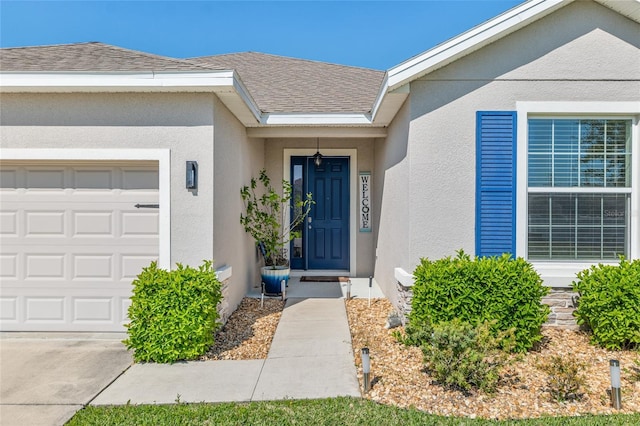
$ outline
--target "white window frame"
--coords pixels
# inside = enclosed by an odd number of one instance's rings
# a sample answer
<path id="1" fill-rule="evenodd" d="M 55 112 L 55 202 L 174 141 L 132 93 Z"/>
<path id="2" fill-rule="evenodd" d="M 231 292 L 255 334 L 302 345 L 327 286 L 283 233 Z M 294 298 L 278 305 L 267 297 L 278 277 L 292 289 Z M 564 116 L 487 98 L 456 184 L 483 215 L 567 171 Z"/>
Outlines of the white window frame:
<path id="1" fill-rule="evenodd" d="M 516 108 L 518 117 L 517 134 L 517 176 L 516 229 L 517 233 L 516 244 L 516 255 L 527 259 L 528 233 L 528 224 L 527 219 L 529 190 L 528 185 L 528 119 L 533 118 L 580 118 L 625 119 L 631 120 L 631 188 L 617 188 L 616 192 L 631 192 L 631 199 L 629 229 L 629 259 L 640 259 L 640 102 L 516 102 Z M 533 261 L 532 263 L 548 287 L 569 287 L 574 279 L 576 273 L 591 266 L 594 262 L 552 261 Z M 571 192 L 592 193 L 610 192 L 614 189 L 604 188 L 576 188 Z M 546 188 L 536 188 L 531 192 L 548 192 Z M 599 261 L 604 264 L 616 264 L 617 262 Z"/>

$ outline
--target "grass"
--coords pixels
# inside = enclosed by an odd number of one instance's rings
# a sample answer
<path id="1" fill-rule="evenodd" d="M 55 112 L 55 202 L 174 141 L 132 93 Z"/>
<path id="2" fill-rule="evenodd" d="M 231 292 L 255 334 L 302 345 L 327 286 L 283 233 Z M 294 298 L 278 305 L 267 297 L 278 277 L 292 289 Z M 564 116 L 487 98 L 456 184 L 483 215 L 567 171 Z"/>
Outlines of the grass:
<path id="1" fill-rule="evenodd" d="M 628 415 L 624 415 L 547 418 L 513 421 L 499 421 L 437 416 L 414 410 L 381 405 L 364 399 L 341 397 L 315 400 L 289 400 L 268 402 L 206 404 L 202 403 L 194 404 L 178 403 L 174 405 L 135 405 L 100 407 L 88 407 L 78 412 L 66 425 L 70 426 L 91 425 L 248 425 L 254 426 L 269 425 L 346 425 L 468 425 L 472 426 L 491 425 L 546 426 L 563 425 L 640 425 L 640 413 Z"/>

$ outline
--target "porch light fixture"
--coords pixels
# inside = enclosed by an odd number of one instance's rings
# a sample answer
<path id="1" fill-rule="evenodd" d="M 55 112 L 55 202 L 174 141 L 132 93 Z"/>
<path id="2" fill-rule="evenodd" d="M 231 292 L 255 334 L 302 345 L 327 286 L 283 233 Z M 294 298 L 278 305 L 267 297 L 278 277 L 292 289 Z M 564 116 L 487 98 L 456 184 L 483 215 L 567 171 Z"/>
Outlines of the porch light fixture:
<path id="1" fill-rule="evenodd" d="M 318 167 L 322 164 L 323 159 L 323 155 L 319 152 L 319 138 L 317 138 L 317 151 L 313 156 L 314 162 L 317 168 Z"/>
<path id="2" fill-rule="evenodd" d="M 370 359 L 369 348 L 366 347 L 361 349 L 361 356 L 363 372 L 364 391 L 367 392 L 370 390 L 371 383 L 370 380 Z"/>
<path id="3" fill-rule="evenodd" d="M 621 389 L 620 366 L 619 361 L 611 359 L 610 362 L 611 389 L 611 403 L 614 409 L 621 409 Z"/>

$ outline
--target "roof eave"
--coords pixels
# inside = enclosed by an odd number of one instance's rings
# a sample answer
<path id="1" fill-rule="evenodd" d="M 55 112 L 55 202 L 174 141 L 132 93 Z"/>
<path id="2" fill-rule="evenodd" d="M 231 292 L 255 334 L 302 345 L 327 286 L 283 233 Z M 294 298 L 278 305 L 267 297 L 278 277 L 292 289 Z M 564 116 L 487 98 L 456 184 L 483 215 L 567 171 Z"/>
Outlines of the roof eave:
<path id="1" fill-rule="evenodd" d="M 576 0 L 530 0 L 468 31 L 398 65 L 388 71 L 372 110 L 373 122 L 390 122 L 401 106 L 409 92 L 409 83 L 427 74 L 445 66 L 489 44 L 538 20 L 571 3 Z M 640 0 L 594 0 L 597 2 L 635 21 L 640 23 Z"/>
<path id="2" fill-rule="evenodd" d="M 245 125 L 254 125 L 260 122 L 261 112 L 236 72 L 231 70 L 195 72 L 68 72 L 0 72 L 0 93 L 90 93 L 166 92 L 215 93 Z"/>
<path id="3" fill-rule="evenodd" d="M 431 49 L 392 68 L 388 72 L 388 90 L 391 91 L 446 65 L 507 35 L 547 15 L 569 3 L 574 0 L 531 0 L 496 17 L 454 38 Z"/>

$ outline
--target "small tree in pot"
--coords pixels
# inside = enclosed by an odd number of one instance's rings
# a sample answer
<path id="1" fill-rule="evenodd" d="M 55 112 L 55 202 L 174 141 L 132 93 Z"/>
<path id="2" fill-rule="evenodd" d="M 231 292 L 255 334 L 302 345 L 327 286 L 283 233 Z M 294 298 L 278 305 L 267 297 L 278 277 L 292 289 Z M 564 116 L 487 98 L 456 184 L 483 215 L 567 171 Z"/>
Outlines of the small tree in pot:
<path id="1" fill-rule="evenodd" d="M 265 266 L 262 271 L 263 279 L 267 293 L 279 293 L 281 279 L 288 281 L 289 273 L 289 264 L 285 247 L 294 237 L 293 229 L 302 222 L 309 212 L 313 203 L 311 193 L 307 193 L 304 199 L 296 199 L 292 201 L 292 185 L 286 180 L 282 180 L 282 195 L 276 191 L 264 169 L 259 172 L 259 178 L 252 178 L 249 186 L 244 186 L 240 192 L 245 205 L 245 213 L 241 214 L 240 221 L 244 228 L 255 240 L 257 244 L 261 245 L 265 261 Z M 287 211 L 291 212 L 290 221 L 286 223 Z"/>

